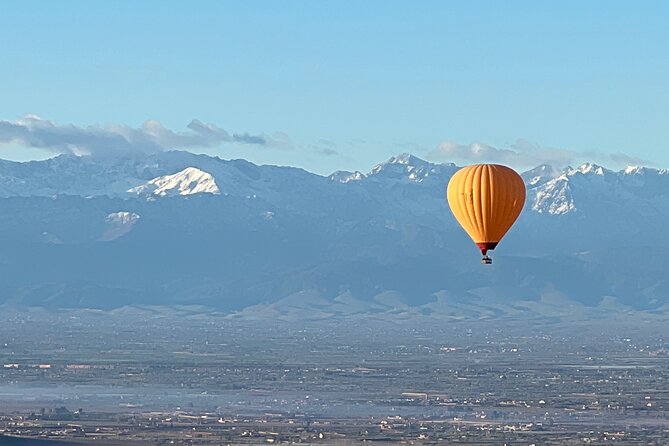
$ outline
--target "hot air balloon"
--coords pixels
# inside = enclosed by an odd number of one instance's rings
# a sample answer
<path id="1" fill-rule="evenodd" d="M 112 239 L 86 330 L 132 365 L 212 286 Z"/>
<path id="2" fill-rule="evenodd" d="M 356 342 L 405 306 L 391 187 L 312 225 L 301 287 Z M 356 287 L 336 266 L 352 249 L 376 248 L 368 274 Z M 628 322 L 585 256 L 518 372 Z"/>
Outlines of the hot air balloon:
<path id="1" fill-rule="evenodd" d="M 482 263 L 491 265 L 492 261 L 487 254 L 487 250 L 493 250 L 513 224 L 521 212 L 525 201 L 526 193 L 524 182 L 518 173 L 508 167 L 495 164 L 478 164 L 464 167 L 456 172 L 449 181 L 446 194 L 450 208 L 458 222 L 477 245 L 483 256 Z"/>

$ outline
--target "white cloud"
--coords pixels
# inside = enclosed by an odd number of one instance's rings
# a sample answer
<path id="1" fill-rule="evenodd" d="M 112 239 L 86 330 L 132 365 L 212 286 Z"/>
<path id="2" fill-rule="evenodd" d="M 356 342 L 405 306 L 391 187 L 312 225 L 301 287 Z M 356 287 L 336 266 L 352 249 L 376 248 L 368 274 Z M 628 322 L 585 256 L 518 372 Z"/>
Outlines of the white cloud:
<path id="1" fill-rule="evenodd" d="M 427 158 L 433 161 L 441 162 L 494 163 L 505 164 L 519 168 L 535 167 L 542 164 L 547 164 L 557 167 L 579 164 L 586 161 L 600 163 L 608 165 L 625 166 L 629 164 L 638 164 L 651 165 L 649 161 L 621 153 L 607 154 L 596 152 L 579 152 L 567 149 L 548 147 L 520 139 L 508 148 L 499 148 L 483 143 L 461 144 L 450 141 L 444 141 L 428 153 Z"/>
<path id="2" fill-rule="evenodd" d="M 183 149 L 215 147 L 225 143 L 231 143 L 288 148 L 292 146 L 288 135 L 277 133 L 271 136 L 242 133 L 231 133 L 213 124 L 205 123 L 195 119 L 189 123 L 187 131 L 176 132 L 165 127 L 157 120 L 149 120 L 143 123 L 141 127 L 137 128 L 116 124 L 101 126 L 97 125 L 82 127 L 70 124 L 59 125 L 34 115 L 28 115 L 23 118 L 15 121 L 0 120 L 0 143 L 12 144 L 42 149 L 57 153 L 90 154 L 108 154 L 126 151 L 154 152 L 171 149 Z"/>

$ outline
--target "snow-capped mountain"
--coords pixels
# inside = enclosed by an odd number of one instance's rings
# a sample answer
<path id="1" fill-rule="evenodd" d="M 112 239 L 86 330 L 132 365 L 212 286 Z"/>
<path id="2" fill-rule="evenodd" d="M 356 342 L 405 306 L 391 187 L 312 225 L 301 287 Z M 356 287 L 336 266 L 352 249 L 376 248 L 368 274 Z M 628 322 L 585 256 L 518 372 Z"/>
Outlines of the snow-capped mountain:
<path id="1" fill-rule="evenodd" d="M 443 164 L 433 164 L 409 154 L 403 154 L 398 156 L 392 157 L 384 163 L 376 164 L 368 177 L 373 179 L 410 181 L 419 183 L 430 179 L 434 179 L 438 181 L 445 177 L 449 177 L 458 169 L 453 163 Z"/>
<path id="2" fill-rule="evenodd" d="M 635 166 L 617 172 L 591 164 L 561 169 L 541 165 L 522 174 L 528 190 L 526 210 L 492 256 L 496 261 L 490 269 L 481 267 L 477 250 L 453 219 L 444 197 L 445 186 L 459 167 L 451 163 L 435 164 L 404 153 L 375 166 L 368 172 L 336 172 L 327 178 L 291 167 L 258 166 L 243 160 L 228 160 L 185 152 L 126 154 L 117 158 L 61 156 L 49 160 L 24 163 L 0 162 L 0 301 L 26 305 L 114 307 L 131 303 L 197 303 L 231 311 L 279 302 L 292 295 L 319 296 L 314 302 L 331 302 L 339 309 L 343 302 L 357 302 L 356 307 L 376 311 L 390 301 L 429 313 L 448 305 L 450 296 L 459 302 L 475 299 L 540 300 L 552 295 L 594 307 L 603 301 L 660 312 L 669 301 L 666 289 L 669 263 L 660 253 L 669 246 L 665 223 L 669 217 L 669 171 Z"/>
<path id="3" fill-rule="evenodd" d="M 345 171 L 337 171 L 328 176 L 328 178 L 334 181 L 342 183 L 347 183 L 353 181 L 359 181 L 366 177 L 366 175 L 358 171 L 353 172 Z"/>
<path id="4" fill-rule="evenodd" d="M 213 175 L 194 167 L 189 167 L 171 175 L 166 175 L 155 178 L 142 185 L 129 189 L 128 192 L 139 195 L 154 195 L 158 196 L 191 195 L 200 193 L 221 194 Z"/>
<path id="5" fill-rule="evenodd" d="M 558 215 L 581 211 L 586 212 L 590 209 L 599 208 L 602 202 L 607 202 L 611 208 L 621 206 L 639 212 L 646 208 L 654 208 L 664 213 L 669 209 L 656 207 L 664 201 L 659 198 L 669 192 L 669 176 L 665 170 L 632 167 L 616 172 L 594 164 L 587 163 L 575 168 L 569 167 L 560 172 L 542 166 L 543 172 L 535 176 L 535 172 L 523 174 L 529 192 L 532 212 Z M 645 189 L 646 181 L 652 177 L 652 190 Z M 646 201 L 648 197 L 652 198 L 652 202 Z"/>
<path id="6" fill-rule="evenodd" d="M 524 172 L 521 175 L 525 183 L 527 188 L 539 187 L 551 180 L 561 175 L 562 171 L 551 166 L 544 164 Z"/>

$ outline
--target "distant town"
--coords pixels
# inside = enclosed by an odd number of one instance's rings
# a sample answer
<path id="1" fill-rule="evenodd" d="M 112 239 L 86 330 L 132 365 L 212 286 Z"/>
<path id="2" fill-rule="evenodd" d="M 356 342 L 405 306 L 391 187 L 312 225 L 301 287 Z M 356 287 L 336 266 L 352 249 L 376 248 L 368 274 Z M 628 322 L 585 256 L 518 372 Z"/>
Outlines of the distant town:
<path id="1" fill-rule="evenodd" d="M 669 343 L 640 319 L 614 325 L 608 320 L 577 324 L 446 320 L 441 324 L 418 324 L 414 321 L 341 320 L 307 324 L 280 322 L 254 323 L 199 313 L 182 315 L 137 309 L 124 312 L 4 310 L 0 326 L 0 441 L 57 440 L 85 444 L 291 444 L 354 444 L 362 441 L 383 444 L 440 444 L 444 443 L 528 445 L 575 444 L 666 444 L 669 440 L 667 413 L 669 406 Z"/>

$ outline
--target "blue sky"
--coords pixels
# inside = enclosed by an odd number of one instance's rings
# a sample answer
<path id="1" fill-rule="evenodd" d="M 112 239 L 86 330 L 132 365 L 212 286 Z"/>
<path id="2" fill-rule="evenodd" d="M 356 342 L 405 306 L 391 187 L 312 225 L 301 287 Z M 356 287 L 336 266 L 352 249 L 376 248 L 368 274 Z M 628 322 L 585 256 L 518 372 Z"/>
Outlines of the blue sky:
<path id="1" fill-rule="evenodd" d="M 408 152 L 437 161 L 502 161 L 522 168 L 544 159 L 556 163 L 598 162 L 613 167 L 642 162 L 669 168 L 669 26 L 669 2 L 565 1 L 263 1 L 159 2 L 23 1 L 4 6 L 0 16 L 0 120 L 15 133 L 0 136 L 0 157 L 19 160 L 44 157 L 72 149 L 72 144 L 59 145 L 15 136 L 29 114 L 47 121 L 52 133 L 116 132 L 121 127 L 140 132 L 144 121 L 157 121 L 164 131 L 189 136 L 188 124 L 194 119 L 229 134 L 256 136 L 264 143 L 247 143 L 253 139 L 222 137 L 199 145 L 197 137 L 182 147 L 227 158 L 242 157 L 258 163 L 288 164 L 325 174 L 337 169 L 364 170 L 396 153 Z M 167 137 L 165 144 L 182 141 Z"/>

